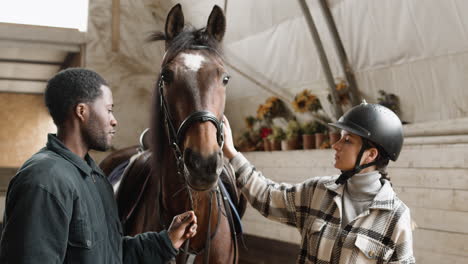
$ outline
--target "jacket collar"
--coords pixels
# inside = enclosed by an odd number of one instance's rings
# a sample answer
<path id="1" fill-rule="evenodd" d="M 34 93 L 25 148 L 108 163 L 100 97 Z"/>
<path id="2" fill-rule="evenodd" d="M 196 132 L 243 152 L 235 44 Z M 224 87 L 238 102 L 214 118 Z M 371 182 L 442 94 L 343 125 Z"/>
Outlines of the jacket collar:
<path id="1" fill-rule="evenodd" d="M 71 151 L 57 138 L 55 134 L 48 134 L 48 142 L 47 140 L 46 148 L 56 153 L 62 157 L 67 160 L 89 177 L 93 171 L 94 172 L 104 176 L 104 174 L 91 157 L 87 153 L 83 159 Z"/>
<path id="2" fill-rule="evenodd" d="M 393 210 L 395 206 L 395 193 L 392 187 L 390 182 L 387 180 L 383 180 L 383 184 L 381 188 L 370 205 L 369 209 Z M 337 177 L 333 177 L 329 180 L 324 183 L 325 188 L 333 192 L 337 195 L 341 197 L 343 196 L 344 186 L 345 185 L 337 184 L 335 182 L 338 176 Z"/>

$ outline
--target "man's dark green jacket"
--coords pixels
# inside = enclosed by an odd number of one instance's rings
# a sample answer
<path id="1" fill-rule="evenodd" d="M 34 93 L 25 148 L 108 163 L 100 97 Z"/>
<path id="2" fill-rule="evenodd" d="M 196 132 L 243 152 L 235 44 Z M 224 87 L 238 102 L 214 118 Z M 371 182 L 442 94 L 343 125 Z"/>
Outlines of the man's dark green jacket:
<path id="1" fill-rule="evenodd" d="M 118 218 L 117 207 L 113 194 L 112 187 L 96 164 L 89 155 L 83 159 L 71 152 L 53 135 L 49 133 L 47 146 L 31 157 L 20 169 L 9 185 L 6 200 L 3 231 L 0 244 L 0 264 L 45 263 L 69 263 L 92 264 L 107 263 L 111 264 L 122 263 L 164 263 L 174 257 L 177 253 L 169 239 L 166 230 L 160 233 L 150 232 L 132 237 L 123 236 L 121 223 Z"/>

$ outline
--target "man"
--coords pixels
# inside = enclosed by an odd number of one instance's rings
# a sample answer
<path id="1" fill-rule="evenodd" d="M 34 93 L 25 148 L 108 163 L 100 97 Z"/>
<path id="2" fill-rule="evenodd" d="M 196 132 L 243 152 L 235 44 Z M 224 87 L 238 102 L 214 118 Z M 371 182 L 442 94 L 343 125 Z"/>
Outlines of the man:
<path id="1" fill-rule="evenodd" d="M 85 69 L 74 68 L 62 71 L 49 80 L 45 93 L 45 103 L 58 129 L 57 135 L 49 134 L 47 145 L 25 162 L 11 182 L 8 189 L 4 219 L 4 229 L 0 244 L 0 263 L 112 263 L 164 263 L 173 258 L 184 241 L 196 234 L 196 217 L 192 211 L 176 216 L 168 230 L 159 233 L 149 232 L 132 237 L 123 237 L 112 188 L 103 173 L 88 154 L 89 149 L 101 151 L 109 149 L 117 123 L 112 111 L 113 105 L 112 93 L 103 78 L 96 73 Z"/>

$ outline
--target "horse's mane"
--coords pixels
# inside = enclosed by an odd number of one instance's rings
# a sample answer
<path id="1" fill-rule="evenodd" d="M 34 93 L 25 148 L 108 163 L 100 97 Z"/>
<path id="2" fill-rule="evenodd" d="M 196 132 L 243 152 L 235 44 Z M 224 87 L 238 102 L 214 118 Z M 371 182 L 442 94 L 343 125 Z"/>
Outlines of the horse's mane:
<path id="1" fill-rule="evenodd" d="M 177 56 L 177 54 L 184 50 L 193 48 L 195 46 L 202 46 L 207 47 L 209 51 L 213 52 L 219 56 L 222 56 L 221 44 L 212 36 L 206 32 L 206 28 L 196 29 L 189 25 L 186 25 L 183 31 L 171 40 L 169 40 L 164 32 L 159 31 L 152 33 L 148 39 L 149 42 L 162 40 L 166 41 L 166 53 L 162 63 L 161 68 Z M 168 139 L 165 136 L 165 130 L 163 114 L 160 105 L 160 93 L 158 86 L 161 76 L 159 75 L 153 94 L 153 105 L 151 121 L 151 148 L 156 174 L 161 167 L 161 163 L 164 153 L 164 146 L 168 143 Z"/>

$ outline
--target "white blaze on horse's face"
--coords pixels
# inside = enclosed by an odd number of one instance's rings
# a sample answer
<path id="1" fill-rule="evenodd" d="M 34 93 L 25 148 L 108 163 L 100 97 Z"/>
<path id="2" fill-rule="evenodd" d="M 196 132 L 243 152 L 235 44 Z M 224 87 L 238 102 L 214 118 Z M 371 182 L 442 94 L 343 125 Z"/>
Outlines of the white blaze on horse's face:
<path id="1" fill-rule="evenodd" d="M 183 53 L 183 54 L 179 55 L 182 57 L 185 66 L 188 70 L 196 72 L 200 69 L 205 59 L 202 55 L 198 54 Z"/>

